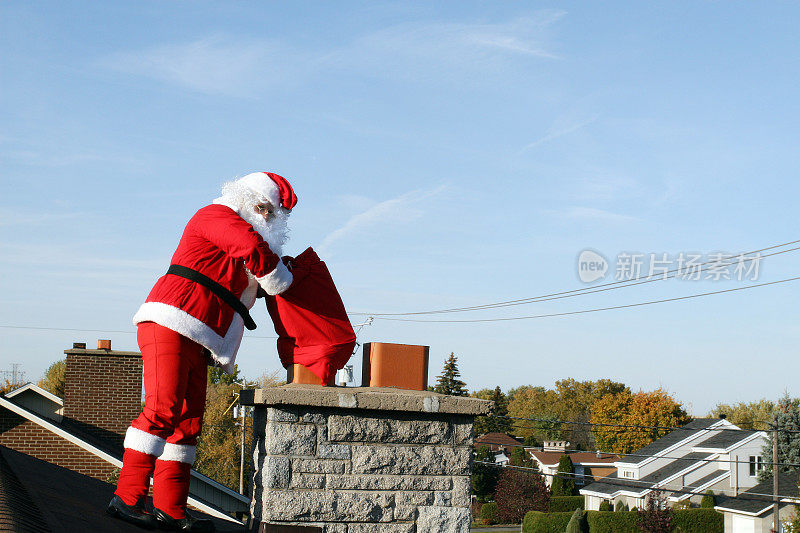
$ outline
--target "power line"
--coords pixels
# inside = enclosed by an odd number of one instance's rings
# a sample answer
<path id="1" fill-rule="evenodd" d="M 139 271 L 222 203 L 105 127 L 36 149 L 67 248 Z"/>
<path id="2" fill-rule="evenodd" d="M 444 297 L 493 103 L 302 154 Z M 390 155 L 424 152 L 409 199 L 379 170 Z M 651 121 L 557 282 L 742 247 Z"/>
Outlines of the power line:
<path id="1" fill-rule="evenodd" d="M 137 330 L 106 330 L 98 329 L 76 328 L 43 327 L 37 326 L 7 325 L 0 325 L 0 328 L 7 329 L 39 330 L 52 331 L 90 332 L 101 333 L 111 333 L 136 334 Z M 266 336 L 244 335 L 244 338 L 269 339 L 277 339 L 277 336 Z"/>
<path id="2" fill-rule="evenodd" d="M 619 480 L 623 483 L 615 483 L 614 480 L 608 480 L 605 478 L 596 479 L 592 478 L 592 482 L 601 483 L 622 488 L 633 489 L 639 488 L 674 493 L 702 496 L 705 493 L 682 489 L 673 489 L 652 484 L 637 480 Z M 527 471 L 534 471 L 540 475 L 550 477 L 572 477 L 586 480 L 587 478 L 575 473 L 562 472 L 555 474 L 542 473 L 538 468 L 510 465 L 503 465 L 496 463 L 476 460 L 474 463 L 501 468 L 509 468 Z M 745 500 L 761 501 L 773 503 L 775 497 L 785 499 L 797 500 L 799 496 L 783 495 L 778 495 L 759 493 L 748 492 L 737 495 L 735 498 Z M 640 487 L 632 486 L 638 483 Z"/>
<path id="3" fill-rule="evenodd" d="M 745 261 L 749 261 L 793 251 L 800 249 L 799 247 L 772 253 L 757 257 L 747 258 L 746 256 L 764 251 L 800 243 L 800 240 L 796 240 L 736 255 L 709 261 L 693 265 L 691 270 L 684 268 L 673 269 L 657 275 L 643 276 L 638 276 L 629 280 L 622 280 L 568 291 L 564 291 L 526 298 L 479 305 L 426 311 L 399 313 L 368 313 L 360 312 L 348 313 L 352 315 L 359 315 L 380 317 L 391 316 L 402 316 L 458 312 L 478 310 L 540 302 L 603 291 L 613 289 L 603 289 L 604 287 L 621 288 L 675 277 L 683 271 L 695 272 L 695 268 L 705 265 L 711 265 L 738 257 Z M 716 266 L 726 266 L 734 263 L 723 263 Z M 700 268 L 696 272 L 699 273 L 705 270 Z M 675 276 L 666 276 L 674 272 Z"/>
<path id="4" fill-rule="evenodd" d="M 391 318 L 376 316 L 375 318 L 380 320 L 425 323 L 470 323 L 511 321 L 565 316 L 636 307 L 690 299 L 719 294 L 796 281 L 800 278 L 800 276 L 780 280 L 722 290 L 664 299 L 655 300 L 637 303 L 567 312 L 511 317 L 483 319 L 430 320 L 397 318 Z"/>

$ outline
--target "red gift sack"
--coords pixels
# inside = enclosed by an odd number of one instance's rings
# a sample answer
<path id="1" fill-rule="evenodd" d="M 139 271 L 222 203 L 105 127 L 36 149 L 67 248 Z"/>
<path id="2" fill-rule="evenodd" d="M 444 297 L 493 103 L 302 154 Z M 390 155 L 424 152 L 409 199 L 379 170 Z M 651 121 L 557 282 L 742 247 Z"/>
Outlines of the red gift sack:
<path id="1" fill-rule="evenodd" d="M 325 264 L 310 247 L 293 259 L 291 269 L 294 279 L 289 289 L 276 296 L 266 296 L 267 308 L 279 337 L 277 341 L 277 350 L 284 369 L 293 364 L 301 364 L 319 377 L 323 385 L 329 382 L 337 370 L 342 369 L 352 355 L 356 338 L 340 296 Z"/>

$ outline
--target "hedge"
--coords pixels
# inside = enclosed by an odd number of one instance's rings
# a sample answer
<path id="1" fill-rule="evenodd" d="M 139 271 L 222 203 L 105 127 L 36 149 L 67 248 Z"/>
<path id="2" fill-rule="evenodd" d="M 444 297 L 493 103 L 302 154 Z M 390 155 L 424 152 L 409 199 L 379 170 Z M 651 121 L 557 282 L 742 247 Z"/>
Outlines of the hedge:
<path id="1" fill-rule="evenodd" d="M 712 509 L 688 509 L 684 510 L 674 510 L 672 522 L 672 533 L 723 533 L 723 515 Z M 632 511 L 628 512 L 588 511 L 586 515 L 590 533 L 642 533 L 637 524 L 637 513 Z M 526 533 L 563 533 L 573 513 L 567 512 L 544 513 L 536 511 L 531 511 L 525 515 L 522 531 Z"/>
<path id="2" fill-rule="evenodd" d="M 724 521 L 723 514 L 712 509 L 696 508 L 697 509 L 675 510 L 673 514 L 672 525 L 672 531 L 676 533 L 723 533 L 724 529 Z"/>
<path id="3" fill-rule="evenodd" d="M 637 525 L 637 513 L 633 512 L 593 511 L 588 511 L 587 516 L 590 533 L 641 533 L 640 529 Z"/>
<path id="4" fill-rule="evenodd" d="M 498 508 L 496 503 L 492 502 L 486 503 L 481 507 L 480 513 L 480 517 L 486 524 L 491 525 L 498 523 Z"/>
<path id="5" fill-rule="evenodd" d="M 574 510 L 579 508 L 584 509 L 584 496 L 552 496 L 550 499 L 549 508 L 549 512 L 574 512 Z"/>
<path id="6" fill-rule="evenodd" d="M 545 513 L 537 511 L 530 511 L 524 517 L 522 531 L 525 533 L 564 533 L 571 517 L 573 513 L 567 512 Z"/>

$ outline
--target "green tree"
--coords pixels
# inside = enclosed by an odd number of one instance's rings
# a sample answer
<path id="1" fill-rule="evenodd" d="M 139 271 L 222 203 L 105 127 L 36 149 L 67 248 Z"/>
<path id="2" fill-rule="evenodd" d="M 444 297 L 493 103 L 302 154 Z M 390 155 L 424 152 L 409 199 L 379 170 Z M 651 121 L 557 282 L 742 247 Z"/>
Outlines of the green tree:
<path id="1" fill-rule="evenodd" d="M 577 508 L 573 513 L 567 525 L 566 533 L 581 533 L 584 531 L 588 530 L 588 526 L 583 509 Z"/>
<path id="2" fill-rule="evenodd" d="M 466 387 L 466 383 L 460 380 L 460 372 L 457 363 L 457 358 L 452 352 L 445 362 L 442 374 L 437 377 L 437 383 L 433 391 L 442 394 L 458 396 L 468 396 L 468 391 Z"/>
<path id="3" fill-rule="evenodd" d="M 586 422 L 590 420 L 592 406 L 602 397 L 631 391 L 624 384 L 607 379 L 602 379 L 595 381 L 578 381 L 572 378 L 556 381 L 555 389 L 549 389 L 539 386 L 524 386 L 509 390 L 508 396 L 508 411 L 511 416 L 525 418 L 534 418 L 534 421 L 524 420 L 515 422 L 514 433 L 530 443 L 553 439 L 566 439 L 577 449 L 596 449 L 594 437 L 588 424 L 559 424 L 559 420 Z"/>
<path id="4" fill-rule="evenodd" d="M 65 395 L 65 382 L 66 360 L 62 359 L 51 364 L 45 372 L 44 376 L 39 380 L 38 385 L 42 388 L 63 399 Z"/>
<path id="5" fill-rule="evenodd" d="M 599 511 L 611 511 L 613 510 L 611 504 L 609 500 L 603 500 L 599 505 Z"/>
<path id="6" fill-rule="evenodd" d="M 717 418 L 721 415 L 726 415 L 727 420 L 743 429 L 758 430 L 766 430 L 771 421 L 776 407 L 774 402 L 764 399 L 762 399 L 756 402 L 729 404 L 720 403 L 708 413 L 708 418 Z"/>
<path id="7" fill-rule="evenodd" d="M 552 479 L 551 491 L 553 496 L 571 496 L 575 494 L 576 487 L 574 473 L 575 472 L 574 465 L 570 457 L 566 454 L 561 456 L 558 466 L 556 476 Z"/>
<path id="8" fill-rule="evenodd" d="M 792 398 L 787 393 L 778 401 L 769 427 L 778 427 L 778 463 L 800 464 L 800 412 L 800 399 Z M 762 450 L 763 469 L 759 475 L 759 480 L 764 481 L 772 477 L 773 439 L 773 432 L 768 430 L 766 441 Z M 780 466 L 779 472 L 790 472 L 794 467 Z"/>
<path id="9" fill-rule="evenodd" d="M 237 491 L 239 487 L 239 474 L 241 459 L 241 417 L 233 418 L 233 406 L 238 403 L 238 395 L 242 388 L 256 386 L 261 388 L 283 384 L 277 377 L 279 373 L 264 374 L 258 380 L 250 381 L 239 378 L 238 368 L 232 376 L 220 373 L 218 368 L 210 367 L 208 373 L 206 400 L 206 407 L 202 430 L 198 443 L 194 467 L 201 473 Z M 246 418 L 245 439 L 245 454 L 252 448 L 252 421 Z M 252 476 L 252 463 L 246 455 L 244 479 L 247 484 Z"/>
<path id="10" fill-rule="evenodd" d="M 475 418 L 474 430 L 476 435 L 480 435 L 493 432 L 506 433 L 510 433 L 513 424 L 509 418 L 502 418 L 508 416 L 508 399 L 499 386 L 494 389 L 484 389 L 472 393 L 471 396 L 482 399 L 493 401 L 492 413 L 488 416 L 479 416 Z"/>
<path id="11" fill-rule="evenodd" d="M 500 467 L 482 463 L 495 463 L 495 455 L 488 446 L 480 446 L 476 452 L 471 479 L 472 489 L 478 500 L 482 502 L 492 499 L 496 488 Z"/>
<path id="12" fill-rule="evenodd" d="M 658 389 L 651 392 L 641 391 L 635 394 L 625 391 L 604 396 L 595 403 L 592 408 L 591 422 L 597 424 L 611 424 L 607 426 L 595 426 L 593 431 L 598 448 L 604 451 L 616 453 L 628 453 L 641 448 L 670 432 L 668 428 L 682 426 L 688 423 L 691 419 L 681 405 L 664 390 Z M 642 426 L 624 428 L 618 426 Z M 664 429 L 655 429 L 651 426 L 658 426 Z"/>
<path id="13" fill-rule="evenodd" d="M 523 447 L 515 447 L 511 453 L 509 459 L 509 465 L 529 468 L 533 468 L 536 466 L 534 461 L 530 453 L 526 451 Z"/>
<path id="14" fill-rule="evenodd" d="M 713 490 L 709 489 L 704 494 L 701 500 L 700 505 L 701 508 L 714 508 L 715 504 L 715 496 Z"/>

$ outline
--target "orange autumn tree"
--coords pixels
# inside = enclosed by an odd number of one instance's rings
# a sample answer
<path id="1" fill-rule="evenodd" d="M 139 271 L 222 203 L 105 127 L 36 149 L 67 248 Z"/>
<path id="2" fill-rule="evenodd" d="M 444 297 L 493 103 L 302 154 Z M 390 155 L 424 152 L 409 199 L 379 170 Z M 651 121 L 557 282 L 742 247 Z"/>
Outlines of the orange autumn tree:
<path id="1" fill-rule="evenodd" d="M 597 424 L 607 424 L 627 426 L 658 426 L 664 429 L 631 427 L 594 426 L 593 432 L 598 448 L 604 452 L 630 453 L 647 445 L 670 432 L 669 428 L 683 426 L 691 420 L 681 404 L 661 388 L 651 392 L 640 391 L 634 394 L 628 390 L 604 396 L 594 403 L 591 410 L 591 422 Z"/>

